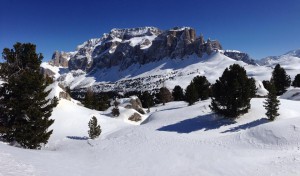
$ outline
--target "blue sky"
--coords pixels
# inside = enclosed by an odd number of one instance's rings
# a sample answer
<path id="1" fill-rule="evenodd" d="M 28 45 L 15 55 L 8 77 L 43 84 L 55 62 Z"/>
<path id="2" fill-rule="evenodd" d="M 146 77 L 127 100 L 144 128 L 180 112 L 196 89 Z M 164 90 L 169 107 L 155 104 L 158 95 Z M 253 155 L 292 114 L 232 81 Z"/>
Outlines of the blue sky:
<path id="1" fill-rule="evenodd" d="M 108 32 L 113 28 L 126 28 L 148 26 L 153 26 L 163 29 L 167 29 L 177 26 L 190 26 L 196 29 L 198 36 L 201 32 L 205 38 L 218 39 L 222 44 L 224 49 L 234 49 L 246 52 L 256 59 L 271 55 L 280 55 L 290 50 L 300 48 L 300 0 L 275 0 L 277 1 L 268 0 L 195 0 L 87 0 L 1 0 L 0 13 L 0 49 L 7 47 L 11 48 L 16 41 L 36 43 L 38 52 L 44 53 L 45 60 L 51 59 L 52 54 L 55 50 L 70 51 L 74 51 L 76 46 L 91 38 L 97 38 L 101 37 L 103 33 Z"/>

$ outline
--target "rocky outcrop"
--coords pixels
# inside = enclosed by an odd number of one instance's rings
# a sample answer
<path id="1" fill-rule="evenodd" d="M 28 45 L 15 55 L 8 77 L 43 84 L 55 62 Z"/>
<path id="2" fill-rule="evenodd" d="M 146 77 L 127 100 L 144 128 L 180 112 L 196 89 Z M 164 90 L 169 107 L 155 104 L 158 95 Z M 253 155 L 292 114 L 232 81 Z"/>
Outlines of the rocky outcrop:
<path id="1" fill-rule="evenodd" d="M 136 122 L 143 120 L 141 118 L 141 115 L 135 112 L 133 115 L 128 118 L 128 120 Z"/>
<path id="2" fill-rule="evenodd" d="M 40 71 L 42 75 L 43 73 L 44 77 L 48 76 L 53 78 L 55 74 L 54 72 L 49 69 L 42 67 L 40 67 Z"/>
<path id="3" fill-rule="evenodd" d="M 223 54 L 226 56 L 238 61 L 242 61 L 251 65 L 257 65 L 255 60 L 253 59 L 246 53 L 241 52 L 233 50 L 226 50 L 222 52 L 224 53 Z"/>
<path id="4" fill-rule="evenodd" d="M 63 52 L 55 51 L 53 55 L 52 54 L 52 58 L 49 62 L 49 64 L 54 65 L 52 66 L 57 66 L 68 67 L 68 63 L 71 56 L 72 58 L 73 54 L 74 53 Z"/>
<path id="5" fill-rule="evenodd" d="M 75 70 L 80 69 L 85 71 L 89 71 L 100 68 L 109 68 L 115 66 L 119 66 L 121 70 L 125 69 L 134 64 L 143 64 L 156 61 L 165 58 L 182 58 L 189 55 L 196 54 L 200 57 L 205 53 L 209 54 L 214 50 L 222 49 L 221 44 L 217 41 L 207 40 L 206 43 L 202 35 L 197 38 L 195 29 L 188 27 L 184 27 L 180 28 L 176 27 L 172 29 L 164 31 L 154 27 L 145 27 L 143 28 L 119 29 L 112 29 L 109 34 L 104 34 L 102 38 L 98 39 L 92 39 L 78 46 L 75 54 L 71 56 L 68 64 L 69 70 Z"/>
<path id="6" fill-rule="evenodd" d="M 143 114 L 145 114 L 144 110 L 142 108 L 142 104 L 139 98 L 137 97 L 131 97 L 129 101 L 129 105 L 128 103 L 125 107 L 127 109 L 134 109 L 140 113 Z"/>

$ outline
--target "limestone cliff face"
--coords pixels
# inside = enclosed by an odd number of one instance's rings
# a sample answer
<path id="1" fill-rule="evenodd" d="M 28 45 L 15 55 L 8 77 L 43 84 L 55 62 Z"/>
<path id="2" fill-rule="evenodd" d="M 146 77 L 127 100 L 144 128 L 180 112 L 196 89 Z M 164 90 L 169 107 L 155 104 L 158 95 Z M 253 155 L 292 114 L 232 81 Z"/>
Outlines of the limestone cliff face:
<path id="1" fill-rule="evenodd" d="M 68 63 L 70 59 L 71 56 L 72 58 L 73 54 L 74 53 L 68 52 L 63 52 L 55 51 L 52 56 L 52 58 L 49 63 L 54 66 L 57 66 L 68 67 Z"/>
<path id="2" fill-rule="evenodd" d="M 164 58 L 168 58 L 172 59 L 177 58 L 183 58 L 189 55 L 196 54 L 200 57 L 205 53 L 209 54 L 214 50 L 222 49 L 221 44 L 217 41 L 209 40 L 205 41 L 202 35 L 197 38 L 195 29 L 188 27 L 177 28 L 177 27 L 164 31 L 154 27 L 145 27 L 141 28 L 119 29 L 112 29 L 109 34 L 104 34 L 102 38 L 89 40 L 78 46 L 75 52 L 67 54 L 54 54 L 53 63 L 66 66 L 66 60 L 63 59 L 69 56 L 68 64 L 67 64 L 70 70 L 75 70 L 80 69 L 88 72 L 97 69 L 109 68 L 117 65 L 122 70 L 127 68 L 133 64 L 143 64 L 160 60 Z"/>

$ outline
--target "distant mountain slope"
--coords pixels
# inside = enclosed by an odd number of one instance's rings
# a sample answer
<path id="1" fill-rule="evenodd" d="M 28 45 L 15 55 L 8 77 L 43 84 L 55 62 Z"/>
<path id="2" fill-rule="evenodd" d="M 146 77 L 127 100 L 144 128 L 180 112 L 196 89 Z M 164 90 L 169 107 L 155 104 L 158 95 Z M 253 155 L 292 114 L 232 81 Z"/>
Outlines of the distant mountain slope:
<path id="1" fill-rule="evenodd" d="M 90 86 L 96 91 L 117 91 L 124 92 L 138 90 L 151 90 L 160 88 L 163 84 L 172 89 L 175 85 L 179 85 L 185 88 L 195 76 L 200 75 L 206 76 L 208 80 L 212 83 L 221 76 L 225 68 L 235 63 L 239 64 L 245 67 L 249 76 L 253 77 L 257 80 L 257 84 L 261 89 L 260 94 L 267 94 L 262 85 L 261 81 L 270 79 L 273 65 L 279 63 L 285 68 L 292 78 L 297 74 L 300 67 L 299 51 L 295 50 L 278 57 L 271 57 L 258 61 L 254 60 L 246 53 L 234 50 L 222 50 L 221 44 L 216 40 L 204 39 L 203 34 L 197 37 L 194 29 L 189 27 L 175 28 L 164 31 L 154 27 L 142 27 L 140 28 L 118 29 L 113 29 L 99 38 L 91 39 L 78 46 L 74 52 L 70 52 L 56 51 L 53 55 L 52 60 L 48 63 L 42 63 L 42 71 L 46 74 L 54 76 L 63 86 L 68 86 L 72 89 L 85 89 Z"/>
<path id="2" fill-rule="evenodd" d="M 285 64 L 286 63 L 291 65 L 293 63 L 287 63 L 289 62 L 293 62 L 300 63 L 300 49 L 296 49 L 298 50 L 293 50 L 286 53 L 282 55 L 278 56 L 270 56 L 257 61 L 258 64 L 260 65 L 264 65 L 268 66 L 275 65 L 279 63 L 279 64 L 281 63 Z"/>

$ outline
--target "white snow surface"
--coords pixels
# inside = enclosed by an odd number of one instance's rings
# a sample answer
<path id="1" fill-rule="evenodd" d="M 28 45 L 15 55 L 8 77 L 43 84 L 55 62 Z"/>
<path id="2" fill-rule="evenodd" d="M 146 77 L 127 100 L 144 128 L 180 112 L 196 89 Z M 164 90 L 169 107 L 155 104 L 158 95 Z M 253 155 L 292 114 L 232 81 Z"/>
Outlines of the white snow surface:
<path id="1" fill-rule="evenodd" d="M 273 123 L 266 120 L 265 111 L 262 98 L 251 99 L 251 108 L 249 112 L 235 121 L 224 120 L 212 114 L 209 108 L 210 100 L 201 101 L 192 106 L 187 106 L 186 102 L 172 102 L 152 108 L 148 115 L 148 120 L 141 125 L 131 125 L 120 120 L 108 116 L 106 112 L 101 112 L 88 109 L 66 100 L 60 100 L 59 104 L 54 110 L 51 118 L 55 119 L 54 124 L 49 128 L 54 130 L 48 144 L 41 150 L 29 150 L 13 147 L 0 142 L 0 175 L 7 176 L 17 175 L 22 176 L 32 175 L 55 176 L 75 175 L 82 176 L 87 175 L 124 176 L 131 175 L 150 176 L 154 175 L 161 176 L 169 175 L 174 176 L 189 175 L 230 176 L 267 175 L 280 176 L 284 175 L 295 176 L 300 175 L 300 114 L 299 110 L 300 102 L 281 99 L 280 115 Z M 96 117 L 101 126 L 102 132 L 100 137 L 94 140 L 87 139 L 88 122 L 92 116 Z"/>
<path id="2" fill-rule="evenodd" d="M 95 85 L 111 84 L 113 82 L 124 81 L 128 81 L 141 78 L 143 79 L 143 85 L 155 85 L 156 82 L 160 80 L 165 80 L 165 86 L 172 90 L 175 85 L 179 85 L 185 89 L 193 78 L 198 75 L 206 77 L 210 83 L 214 83 L 222 74 L 225 69 L 226 68 L 233 64 L 239 64 L 245 68 L 249 77 L 253 77 L 257 81 L 269 80 L 273 69 L 270 67 L 249 65 L 241 61 L 234 60 L 218 52 L 209 55 L 205 55 L 201 58 L 195 55 L 188 56 L 183 59 L 174 59 L 166 58 L 159 61 L 149 63 L 142 65 L 134 64 L 122 71 L 118 66 L 115 66 L 110 68 L 98 69 L 89 74 L 83 74 L 79 76 L 74 76 L 73 72 L 71 72 L 61 75 L 60 81 L 61 81 L 63 85 L 70 86 L 71 88 L 85 87 Z M 292 73 L 292 77 L 298 72 L 292 69 L 287 71 L 289 74 Z M 154 88 L 150 86 L 151 87 L 145 87 L 144 90 L 151 90 Z M 119 85 L 116 84 L 111 87 L 115 88 Z M 163 85 L 158 85 L 159 89 Z M 266 90 L 262 90 L 263 93 Z"/>

